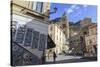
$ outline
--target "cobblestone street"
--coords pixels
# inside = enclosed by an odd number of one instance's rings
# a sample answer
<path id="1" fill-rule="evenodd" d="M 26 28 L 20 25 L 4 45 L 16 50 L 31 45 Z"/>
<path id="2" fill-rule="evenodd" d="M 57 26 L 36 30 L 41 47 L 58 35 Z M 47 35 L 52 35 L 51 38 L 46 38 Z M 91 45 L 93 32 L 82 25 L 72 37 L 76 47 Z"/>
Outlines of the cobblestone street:
<path id="1" fill-rule="evenodd" d="M 49 58 L 50 59 L 46 58 L 46 64 L 50 64 L 61 63 L 67 63 L 80 62 L 86 62 L 87 60 L 87 62 L 90 61 L 91 61 L 91 60 L 91 59 L 84 58 L 84 59 L 80 56 L 69 56 L 65 55 L 67 56 L 63 55 L 58 55 L 55 62 L 53 61 L 53 57 Z M 94 61 L 96 60 L 92 60 L 93 61 Z"/>
<path id="2" fill-rule="evenodd" d="M 63 55 L 59 55 L 56 57 L 56 61 L 59 61 L 72 59 L 79 59 L 83 57 L 80 56 L 69 56 L 65 55 L 67 56 Z M 53 61 L 53 57 L 50 57 L 49 60 L 47 56 L 46 61 L 48 62 L 52 62 Z"/>

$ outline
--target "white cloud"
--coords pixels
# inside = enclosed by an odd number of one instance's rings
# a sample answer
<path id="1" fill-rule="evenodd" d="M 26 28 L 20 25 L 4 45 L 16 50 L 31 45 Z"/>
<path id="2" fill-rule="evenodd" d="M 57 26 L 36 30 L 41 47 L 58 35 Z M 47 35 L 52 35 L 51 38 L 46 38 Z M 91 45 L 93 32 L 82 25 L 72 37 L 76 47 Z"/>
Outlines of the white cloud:
<path id="1" fill-rule="evenodd" d="M 72 5 L 71 8 L 72 9 L 76 8 L 78 6 L 76 5 Z"/>
<path id="2" fill-rule="evenodd" d="M 72 11 L 73 13 L 75 9 L 76 10 L 80 8 L 80 7 L 76 5 L 72 5 L 67 11 L 68 14 L 72 13 Z"/>
<path id="3" fill-rule="evenodd" d="M 85 8 L 89 5 L 83 5 L 84 9 Z"/>
<path id="4" fill-rule="evenodd" d="M 73 12 L 73 9 L 68 9 L 67 12 L 69 14 Z"/>

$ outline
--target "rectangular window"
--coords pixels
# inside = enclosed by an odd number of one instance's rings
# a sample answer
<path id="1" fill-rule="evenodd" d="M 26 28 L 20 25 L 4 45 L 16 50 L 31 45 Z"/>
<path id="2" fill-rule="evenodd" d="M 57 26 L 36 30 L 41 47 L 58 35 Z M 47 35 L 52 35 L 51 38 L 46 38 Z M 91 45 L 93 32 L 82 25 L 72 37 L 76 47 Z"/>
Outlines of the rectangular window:
<path id="1" fill-rule="evenodd" d="M 58 37 L 57 35 L 57 39 L 58 41 Z"/>
<path id="2" fill-rule="evenodd" d="M 32 9 L 36 11 L 36 6 L 37 2 L 33 2 L 32 5 Z"/>
<path id="3" fill-rule="evenodd" d="M 51 32 L 52 30 L 52 25 L 50 28 Z"/>
<path id="4" fill-rule="evenodd" d="M 39 45 L 39 50 L 42 51 L 45 49 L 46 39 L 46 35 L 42 34 L 40 34 L 40 38 Z"/>
<path id="5" fill-rule="evenodd" d="M 38 48 L 39 36 L 39 32 L 37 31 L 33 31 L 33 39 L 32 44 L 32 48 Z"/>
<path id="6" fill-rule="evenodd" d="M 17 31 L 16 37 L 15 40 L 17 43 L 23 43 L 23 41 L 25 33 L 25 27 L 19 27 Z"/>
<path id="7" fill-rule="evenodd" d="M 61 42 L 61 38 L 60 36 L 60 40 Z"/>
<path id="8" fill-rule="evenodd" d="M 27 46 L 31 46 L 32 36 L 32 30 L 34 29 L 28 28 L 26 33 L 24 45 Z"/>
<path id="9" fill-rule="evenodd" d="M 61 33 L 60 31 L 60 35 L 61 37 Z"/>
<path id="10" fill-rule="evenodd" d="M 41 2 L 37 2 L 36 9 L 37 12 L 42 12 L 43 3 Z"/>
<path id="11" fill-rule="evenodd" d="M 41 11 L 42 13 L 43 2 L 33 2 L 33 4 L 32 9 L 40 13 Z"/>

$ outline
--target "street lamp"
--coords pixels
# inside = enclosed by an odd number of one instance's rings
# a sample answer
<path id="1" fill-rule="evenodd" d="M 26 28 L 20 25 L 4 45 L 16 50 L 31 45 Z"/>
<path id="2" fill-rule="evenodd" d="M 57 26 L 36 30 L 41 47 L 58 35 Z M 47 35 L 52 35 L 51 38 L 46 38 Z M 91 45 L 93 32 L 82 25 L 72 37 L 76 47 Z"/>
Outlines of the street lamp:
<path id="1" fill-rule="evenodd" d="M 56 13 L 57 12 L 57 8 L 55 6 L 54 8 L 54 12 Z"/>
<path id="2" fill-rule="evenodd" d="M 57 8 L 55 6 L 53 9 L 55 10 L 51 12 L 49 12 L 49 14 L 53 14 L 57 12 Z"/>

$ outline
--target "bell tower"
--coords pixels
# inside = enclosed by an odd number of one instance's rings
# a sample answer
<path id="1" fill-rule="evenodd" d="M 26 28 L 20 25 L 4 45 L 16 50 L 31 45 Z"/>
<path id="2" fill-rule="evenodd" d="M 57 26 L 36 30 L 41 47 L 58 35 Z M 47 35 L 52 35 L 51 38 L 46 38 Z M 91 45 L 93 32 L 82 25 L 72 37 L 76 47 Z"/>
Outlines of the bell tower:
<path id="1" fill-rule="evenodd" d="M 63 31 L 66 36 L 67 40 L 69 37 L 69 22 L 68 21 L 66 12 L 64 10 L 63 16 L 62 14 L 60 26 L 61 27 Z"/>

